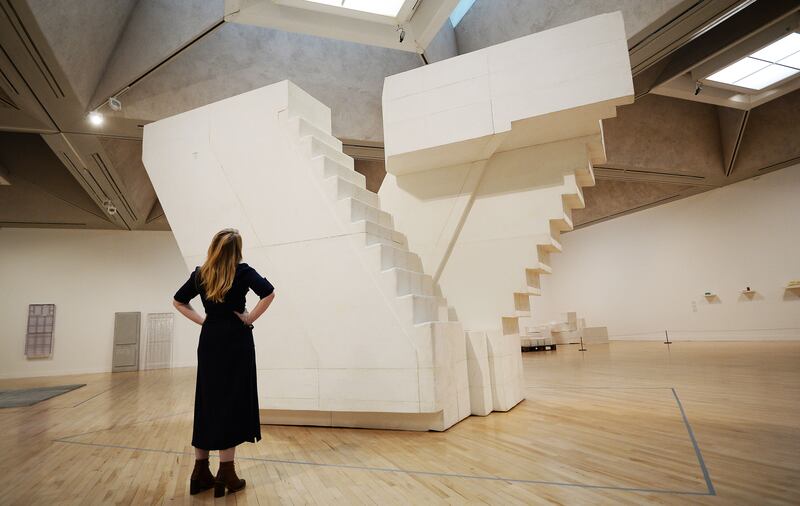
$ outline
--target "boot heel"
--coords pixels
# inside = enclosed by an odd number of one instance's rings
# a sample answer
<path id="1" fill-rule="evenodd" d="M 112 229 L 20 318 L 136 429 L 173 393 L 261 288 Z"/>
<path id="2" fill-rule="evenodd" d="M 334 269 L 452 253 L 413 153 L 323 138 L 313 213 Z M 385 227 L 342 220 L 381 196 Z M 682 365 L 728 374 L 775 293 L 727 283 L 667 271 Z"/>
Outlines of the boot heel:
<path id="1" fill-rule="evenodd" d="M 195 495 L 207 489 L 203 488 L 199 481 L 197 480 L 190 480 L 190 495 Z"/>
<path id="2" fill-rule="evenodd" d="M 224 483 L 216 482 L 214 488 L 214 496 L 215 498 L 222 497 L 225 495 L 225 491 L 226 487 Z"/>

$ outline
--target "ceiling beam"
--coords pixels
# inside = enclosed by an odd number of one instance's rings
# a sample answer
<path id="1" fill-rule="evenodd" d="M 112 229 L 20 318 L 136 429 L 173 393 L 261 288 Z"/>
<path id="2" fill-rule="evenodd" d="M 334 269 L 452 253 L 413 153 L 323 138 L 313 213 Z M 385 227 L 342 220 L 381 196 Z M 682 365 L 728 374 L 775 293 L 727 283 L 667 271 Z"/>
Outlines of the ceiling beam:
<path id="1" fill-rule="evenodd" d="M 719 123 L 720 141 L 723 159 L 723 170 L 726 177 L 730 177 L 733 171 L 736 159 L 746 127 L 748 118 L 750 114 L 750 110 L 742 110 L 723 107 L 718 107 L 717 111 Z"/>

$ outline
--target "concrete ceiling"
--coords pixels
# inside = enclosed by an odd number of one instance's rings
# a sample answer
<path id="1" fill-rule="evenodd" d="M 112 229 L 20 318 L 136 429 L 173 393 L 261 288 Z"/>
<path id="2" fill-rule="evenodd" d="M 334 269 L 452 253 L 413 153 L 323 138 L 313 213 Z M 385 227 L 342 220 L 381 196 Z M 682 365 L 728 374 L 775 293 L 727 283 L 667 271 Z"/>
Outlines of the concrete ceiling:
<path id="1" fill-rule="evenodd" d="M 333 134 L 342 139 L 376 190 L 382 179 L 382 141 L 381 90 L 386 76 L 592 15 L 621 9 L 624 15 L 636 85 L 643 90 L 635 103 L 619 110 L 618 117 L 604 123 L 608 161 L 596 169 L 598 186 L 586 190 L 587 208 L 574 214 L 576 225 L 587 225 L 800 162 L 800 131 L 794 118 L 800 117 L 800 91 L 792 92 L 747 111 L 646 93 L 663 78 L 663 67 L 690 68 L 697 64 L 708 44 L 692 47 L 698 33 L 749 2 L 738 0 L 478 0 L 455 29 L 446 20 L 421 55 L 406 50 L 225 21 L 225 0 L 0 0 L 0 177 L 11 184 L 0 184 L 0 226 L 16 226 L 164 230 L 170 228 L 141 163 L 141 125 L 164 117 L 281 80 L 290 79 L 333 108 Z M 99 129 L 86 122 L 87 112 L 97 109 L 104 113 L 106 121 Z M 122 111 L 114 112 L 105 103 L 113 95 L 123 101 Z"/>

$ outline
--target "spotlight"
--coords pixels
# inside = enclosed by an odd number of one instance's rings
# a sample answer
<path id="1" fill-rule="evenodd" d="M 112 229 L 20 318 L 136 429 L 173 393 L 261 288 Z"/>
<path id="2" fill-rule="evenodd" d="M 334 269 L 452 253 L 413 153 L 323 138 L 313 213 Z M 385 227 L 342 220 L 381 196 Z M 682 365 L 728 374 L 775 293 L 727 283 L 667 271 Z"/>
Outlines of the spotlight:
<path id="1" fill-rule="evenodd" d="M 695 83 L 695 87 L 694 94 L 696 96 L 701 92 L 703 88 L 702 84 L 698 81 Z"/>
<path id="2" fill-rule="evenodd" d="M 88 119 L 91 124 L 95 126 L 99 126 L 103 124 L 104 120 L 103 115 L 97 111 L 93 111 L 88 114 Z"/>
<path id="3" fill-rule="evenodd" d="M 110 108 L 114 111 L 120 111 L 122 108 L 122 104 L 120 100 L 118 98 L 114 97 L 110 97 L 107 102 Z"/>
<path id="4" fill-rule="evenodd" d="M 398 25 L 396 28 L 396 30 L 399 34 L 399 42 L 402 43 L 403 43 L 405 37 L 405 33 L 404 29 L 400 26 Z"/>
<path id="5" fill-rule="evenodd" d="M 117 208 L 113 204 L 111 200 L 107 199 L 103 201 L 103 205 L 106 209 L 109 215 L 115 215 L 117 212 Z"/>

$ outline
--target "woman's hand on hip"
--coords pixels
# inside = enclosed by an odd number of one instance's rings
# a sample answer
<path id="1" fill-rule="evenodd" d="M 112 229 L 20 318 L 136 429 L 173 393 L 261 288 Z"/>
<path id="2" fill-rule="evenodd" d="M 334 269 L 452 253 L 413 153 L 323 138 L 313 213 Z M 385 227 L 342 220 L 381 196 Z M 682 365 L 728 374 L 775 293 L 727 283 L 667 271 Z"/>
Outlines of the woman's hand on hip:
<path id="1" fill-rule="evenodd" d="M 234 311 L 235 313 L 240 319 L 243 323 L 247 325 L 251 325 L 252 323 L 251 319 L 250 318 L 250 313 L 246 310 L 242 313 L 241 313 Z"/>

